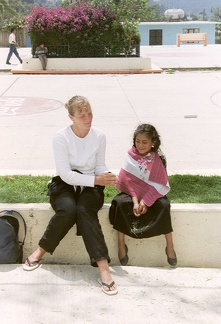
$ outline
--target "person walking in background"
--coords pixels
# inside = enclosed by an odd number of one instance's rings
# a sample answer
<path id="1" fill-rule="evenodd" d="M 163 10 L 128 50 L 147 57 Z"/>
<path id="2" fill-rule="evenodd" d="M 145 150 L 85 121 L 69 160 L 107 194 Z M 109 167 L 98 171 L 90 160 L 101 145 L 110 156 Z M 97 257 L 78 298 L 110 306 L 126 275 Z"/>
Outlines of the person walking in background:
<path id="1" fill-rule="evenodd" d="M 13 53 L 17 57 L 20 62 L 21 63 L 22 63 L 22 59 L 20 57 L 16 47 L 16 46 L 20 45 L 16 42 L 16 36 L 15 38 L 16 30 L 17 29 L 13 28 L 11 30 L 11 34 L 9 36 L 9 52 L 7 57 L 6 64 L 7 64 L 11 65 L 10 60 Z"/>
<path id="2" fill-rule="evenodd" d="M 115 185 L 118 179 L 116 175 L 108 172 L 105 162 L 106 137 L 100 129 L 92 126 L 93 114 L 90 104 L 86 98 L 82 96 L 74 96 L 65 105 L 68 111 L 72 124 L 62 129 L 56 133 L 53 139 L 53 147 L 57 174 L 49 184 L 49 193 L 51 206 L 55 210 L 55 214 L 51 219 L 45 232 L 39 242 L 39 246 L 36 251 L 29 256 L 23 266 L 24 270 L 29 271 L 37 268 L 43 255 L 47 252 L 52 254 L 58 245 L 75 223 L 77 223 L 77 235 L 81 235 L 90 258 L 91 265 L 99 268 L 100 272 L 99 282 L 104 293 L 110 295 L 115 295 L 118 291 L 117 287 L 111 276 L 108 264 L 110 260 L 107 247 L 98 217 L 98 212 L 102 207 L 104 200 L 104 185 Z"/>
<path id="3" fill-rule="evenodd" d="M 39 59 L 41 63 L 43 70 L 46 70 L 47 62 L 47 55 L 46 55 L 48 52 L 47 46 L 46 48 L 44 44 L 42 41 L 38 47 L 36 47 L 35 54 Z"/>
<path id="4" fill-rule="evenodd" d="M 118 232 L 118 255 L 121 265 L 127 265 L 129 259 L 128 254 L 128 248 L 125 242 L 125 234 L 131 237 L 140 239 L 147 238 L 164 234 L 166 239 L 166 246 L 165 250 L 168 263 L 172 266 L 177 265 L 177 260 L 173 245 L 170 209 L 170 203 L 166 195 L 170 190 L 166 168 L 166 161 L 165 157 L 160 149 L 160 137 L 155 127 L 149 124 L 140 124 L 134 132 L 133 141 L 133 147 L 127 152 L 124 164 L 120 171 L 118 183 L 114 186 L 121 191 L 112 201 L 109 211 L 110 222 Z"/>

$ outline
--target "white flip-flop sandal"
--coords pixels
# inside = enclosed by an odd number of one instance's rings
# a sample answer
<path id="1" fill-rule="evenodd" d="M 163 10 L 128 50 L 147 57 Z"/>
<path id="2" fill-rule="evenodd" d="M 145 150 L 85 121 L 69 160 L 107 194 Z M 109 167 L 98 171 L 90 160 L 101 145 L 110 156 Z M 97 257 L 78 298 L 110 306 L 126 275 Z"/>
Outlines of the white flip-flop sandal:
<path id="1" fill-rule="evenodd" d="M 28 271 L 32 271 L 36 269 L 40 266 L 40 263 L 41 259 L 39 260 L 30 261 L 28 257 L 25 262 L 27 262 L 28 264 L 28 265 L 25 263 L 23 265 L 23 270 Z"/>
<path id="2" fill-rule="evenodd" d="M 118 293 L 118 289 L 112 290 L 109 289 L 116 283 L 113 281 L 109 284 L 102 282 L 103 281 L 99 278 L 98 277 L 97 282 L 102 286 L 102 290 L 105 294 L 110 295 L 116 295 Z M 104 289 L 104 286 L 108 288 L 109 290 Z"/>

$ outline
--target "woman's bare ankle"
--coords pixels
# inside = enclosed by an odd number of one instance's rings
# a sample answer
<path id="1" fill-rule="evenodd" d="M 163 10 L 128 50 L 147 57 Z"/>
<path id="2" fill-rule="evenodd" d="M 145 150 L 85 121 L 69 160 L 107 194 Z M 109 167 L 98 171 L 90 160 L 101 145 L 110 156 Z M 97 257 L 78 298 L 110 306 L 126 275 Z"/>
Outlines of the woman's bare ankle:
<path id="1" fill-rule="evenodd" d="M 30 261 L 36 261 L 41 259 L 46 252 L 43 248 L 39 247 L 29 256 Z"/>

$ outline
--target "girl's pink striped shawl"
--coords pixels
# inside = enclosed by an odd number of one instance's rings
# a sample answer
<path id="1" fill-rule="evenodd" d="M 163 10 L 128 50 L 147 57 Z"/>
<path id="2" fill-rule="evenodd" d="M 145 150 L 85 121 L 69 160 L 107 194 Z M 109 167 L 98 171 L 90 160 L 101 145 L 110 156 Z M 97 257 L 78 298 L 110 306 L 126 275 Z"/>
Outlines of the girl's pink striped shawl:
<path id="1" fill-rule="evenodd" d="M 137 197 L 139 201 L 143 201 L 147 206 L 151 206 L 158 198 L 162 197 L 169 192 L 170 188 L 169 186 L 167 173 L 158 154 L 153 152 L 146 155 L 140 155 L 134 146 L 127 152 L 124 165 L 121 169 L 119 175 L 119 180 L 117 184 L 116 183 L 116 188 L 125 193 L 131 196 Z"/>

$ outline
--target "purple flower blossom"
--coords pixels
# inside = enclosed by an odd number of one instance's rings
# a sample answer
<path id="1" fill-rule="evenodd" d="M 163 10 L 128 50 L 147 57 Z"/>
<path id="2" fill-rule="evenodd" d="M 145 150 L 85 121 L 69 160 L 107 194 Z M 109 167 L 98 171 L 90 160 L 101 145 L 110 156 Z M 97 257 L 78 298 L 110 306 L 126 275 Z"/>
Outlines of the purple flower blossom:
<path id="1" fill-rule="evenodd" d="M 67 34 L 74 33 L 80 31 L 80 30 L 89 31 L 94 27 L 99 26 L 100 31 L 108 29 L 108 26 L 111 26 L 115 19 L 115 16 L 110 10 L 107 6 L 101 6 L 93 7 L 90 3 L 86 2 L 84 3 L 77 3 L 69 7 L 65 8 L 59 7 L 53 8 L 37 7 L 33 8 L 32 12 L 26 19 L 27 24 L 26 25 L 29 33 L 36 32 L 43 32 L 41 31 L 49 32 L 53 31 L 58 33 Z"/>

